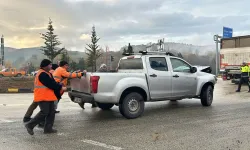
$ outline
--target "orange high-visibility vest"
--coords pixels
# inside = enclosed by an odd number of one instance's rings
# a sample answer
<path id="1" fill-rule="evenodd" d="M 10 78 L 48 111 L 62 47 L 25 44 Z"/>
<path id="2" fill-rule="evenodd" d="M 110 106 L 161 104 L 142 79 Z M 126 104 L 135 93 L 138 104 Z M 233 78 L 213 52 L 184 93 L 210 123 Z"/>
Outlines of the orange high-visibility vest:
<path id="1" fill-rule="evenodd" d="M 55 70 L 51 69 L 49 72 L 52 74 L 53 74 Z"/>
<path id="2" fill-rule="evenodd" d="M 65 87 L 66 85 L 67 87 L 67 79 L 76 78 L 81 77 L 81 73 L 73 73 L 67 72 L 67 71 L 66 69 L 62 67 L 59 67 L 54 71 L 53 76 L 56 82 L 61 83 L 63 83 Z"/>
<path id="3" fill-rule="evenodd" d="M 39 79 L 39 75 L 44 72 L 50 76 L 52 78 L 51 74 L 41 69 L 40 69 L 37 74 L 35 78 L 34 87 L 34 102 L 49 101 L 56 101 L 57 99 L 57 98 L 54 93 L 54 91 L 45 86 L 41 83 Z"/>

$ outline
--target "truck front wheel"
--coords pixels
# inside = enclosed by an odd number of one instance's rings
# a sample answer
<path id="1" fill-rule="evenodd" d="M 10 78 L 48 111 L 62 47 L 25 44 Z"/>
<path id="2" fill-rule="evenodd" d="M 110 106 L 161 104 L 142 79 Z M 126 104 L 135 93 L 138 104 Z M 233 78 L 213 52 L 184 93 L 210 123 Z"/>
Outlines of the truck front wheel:
<path id="1" fill-rule="evenodd" d="M 101 103 L 97 102 L 97 106 L 101 109 L 103 110 L 107 110 L 111 109 L 114 105 L 115 104 L 107 103 Z"/>
<path id="2" fill-rule="evenodd" d="M 201 104 L 204 106 L 210 106 L 212 104 L 213 100 L 213 87 L 211 85 L 207 85 L 209 86 L 204 87 L 201 94 Z"/>
<path id="3" fill-rule="evenodd" d="M 141 116 L 144 111 L 144 107 L 145 105 L 143 97 L 141 94 L 134 92 L 132 92 L 125 96 L 124 98 L 119 105 L 119 109 L 121 114 L 126 118 L 129 119 L 133 119 L 138 117 Z"/>

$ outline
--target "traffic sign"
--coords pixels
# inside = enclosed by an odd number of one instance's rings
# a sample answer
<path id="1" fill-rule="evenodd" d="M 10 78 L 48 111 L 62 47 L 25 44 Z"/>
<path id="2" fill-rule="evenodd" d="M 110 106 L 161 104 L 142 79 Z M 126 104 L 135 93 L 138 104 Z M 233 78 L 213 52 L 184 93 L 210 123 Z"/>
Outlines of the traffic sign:
<path id="1" fill-rule="evenodd" d="M 223 28 L 223 38 L 232 38 L 233 34 L 233 29 L 232 28 L 224 27 Z"/>

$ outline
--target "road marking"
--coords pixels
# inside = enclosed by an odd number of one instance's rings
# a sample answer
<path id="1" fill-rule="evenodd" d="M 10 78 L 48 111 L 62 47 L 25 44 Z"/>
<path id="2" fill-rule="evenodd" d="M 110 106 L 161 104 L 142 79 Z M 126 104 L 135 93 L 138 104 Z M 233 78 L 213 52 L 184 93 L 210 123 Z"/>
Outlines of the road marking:
<path id="1" fill-rule="evenodd" d="M 61 133 L 63 132 L 59 133 L 56 135 L 63 136 L 67 136 L 67 134 L 65 133 Z"/>
<path id="2" fill-rule="evenodd" d="M 0 104 L 0 106 L 23 106 L 27 104 L 25 104 Z"/>
<path id="3" fill-rule="evenodd" d="M 6 123 L 10 123 L 15 121 L 3 119 L 0 119 L 0 122 Z"/>
<path id="4" fill-rule="evenodd" d="M 122 150 L 122 148 L 121 147 L 111 146 L 113 145 L 108 145 L 104 143 L 101 143 L 96 141 L 90 140 L 85 140 L 87 139 L 83 140 L 82 141 L 82 142 L 94 145 L 105 148 L 113 150 Z"/>

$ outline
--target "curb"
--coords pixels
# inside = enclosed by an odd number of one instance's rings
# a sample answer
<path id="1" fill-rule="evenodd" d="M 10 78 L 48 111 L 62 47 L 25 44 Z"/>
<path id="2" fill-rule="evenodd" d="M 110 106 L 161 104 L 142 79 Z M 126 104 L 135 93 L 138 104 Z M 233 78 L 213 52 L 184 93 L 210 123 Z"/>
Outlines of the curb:
<path id="1" fill-rule="evenodd" d="M 8 88 L 7 93 L 33 93 L 33 90 L 31 89 L 24 89 L 12 88 Z"/>
<path id="2" fill-rule="evenodd" d="M 29 89 L 21 88 L 22 89 L 16 88 L 9 88 L 3 92 L 0 92 L 0 93 L 4 94 L 2 93 L 33 93 L 33 89 Z M 66 92 L 71 91 L 71 88 L 68 88 Z"/>

